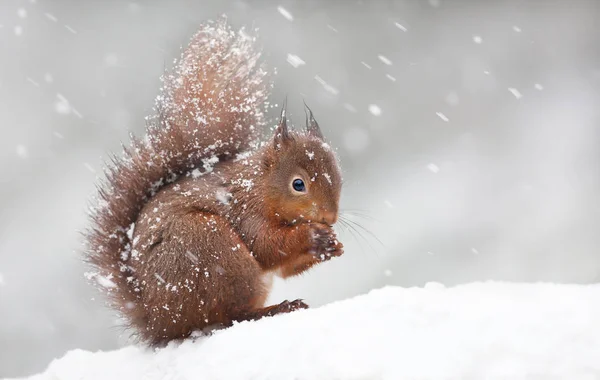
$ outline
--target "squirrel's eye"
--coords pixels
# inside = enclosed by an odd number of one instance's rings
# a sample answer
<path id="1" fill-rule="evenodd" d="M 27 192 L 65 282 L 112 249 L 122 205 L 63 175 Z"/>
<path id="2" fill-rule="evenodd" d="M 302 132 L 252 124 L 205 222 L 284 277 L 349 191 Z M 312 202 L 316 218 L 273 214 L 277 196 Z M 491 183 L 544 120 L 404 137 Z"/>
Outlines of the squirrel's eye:
<path id="1" fill-rule="evenodd" d="M 293 189 L 298 192 L 305 192 L 306 190 L 305 184 L 303 180 L 301 179 L 297 178 L 293 180 L 292 185 Z"/>

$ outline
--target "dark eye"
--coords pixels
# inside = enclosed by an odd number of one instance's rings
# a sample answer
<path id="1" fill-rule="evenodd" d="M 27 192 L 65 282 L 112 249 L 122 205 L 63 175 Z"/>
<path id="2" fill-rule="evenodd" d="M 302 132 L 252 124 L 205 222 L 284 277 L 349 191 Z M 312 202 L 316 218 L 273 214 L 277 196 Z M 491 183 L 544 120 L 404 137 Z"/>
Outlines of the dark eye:
<path id="1" fill-rule="evenodd" d="M 305 192 L 306 190 L 305 184 L 303 180 L 301 179 L 297 178 L 293 180 L 292 185 L 293 189 L 298 192 Z"/>

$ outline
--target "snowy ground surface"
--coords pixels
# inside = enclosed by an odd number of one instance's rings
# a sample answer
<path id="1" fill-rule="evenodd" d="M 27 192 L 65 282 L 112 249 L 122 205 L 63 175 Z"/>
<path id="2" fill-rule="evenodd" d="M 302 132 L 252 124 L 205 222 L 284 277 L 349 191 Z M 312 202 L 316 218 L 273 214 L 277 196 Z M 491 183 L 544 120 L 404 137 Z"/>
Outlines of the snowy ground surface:
<path id="1" fill-rule="evenodd" d="M 437 284 L 428 284 L 423 288 L 409 288 L 387 287 L 356 298 L 251 323 L 242 323 L 207 338 L 172 346 L 156 351 L 133 346 L 110 352 L 72 351 L 51 363 L 45 373 L 31 377 L 31 380 L 110 379 L 228 379 L 274 379 L 278 380 L 297 379 L 395 379 L 600 379 L 600 285 L 513 284 L 507 283 L 473 283 L 450 288 Z"/>

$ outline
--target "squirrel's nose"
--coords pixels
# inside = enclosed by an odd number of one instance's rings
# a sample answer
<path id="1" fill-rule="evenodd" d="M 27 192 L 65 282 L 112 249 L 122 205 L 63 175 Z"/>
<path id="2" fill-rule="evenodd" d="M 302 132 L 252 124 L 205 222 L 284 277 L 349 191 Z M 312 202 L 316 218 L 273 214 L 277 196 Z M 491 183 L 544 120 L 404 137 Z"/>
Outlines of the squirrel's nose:
<path id="1" fill-rule="evenodd" d="M 322 222 L 326 224 L 331 226 L 337 222 L 338 216 L 337 212 L 324 210 L 321 215 L 322 215 Z"/>

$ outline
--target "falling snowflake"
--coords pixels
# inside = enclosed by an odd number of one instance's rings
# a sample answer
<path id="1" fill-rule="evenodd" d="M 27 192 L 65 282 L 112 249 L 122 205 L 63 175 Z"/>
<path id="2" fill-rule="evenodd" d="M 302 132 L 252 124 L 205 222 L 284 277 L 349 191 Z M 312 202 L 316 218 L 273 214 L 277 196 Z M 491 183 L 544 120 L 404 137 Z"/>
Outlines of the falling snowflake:
<path id="1" fill-rule="evenodd" d="M 508 88 L 508 91 L 515 96 L 516 99 L 518 99 L 522 98 L 522 94 L 515 88 Z"/>
<path id="2" fill-rule="evenodd" d="M 55 110 L 57 113 L 65 115 L 70 114 L 72 110 L 69 102 L 64 96 L 59 93 L 57 95 L 58 100 L 55 103 Z"/>
<path id="3" fill-rule="evenodd" d="M 278 6 L 277 9 L 281 15 L 287 19 L 287 20 L 291 21 L 295 20 L 293 16 L 288 10 L 281 6 Z"/>
<path id="4" fill-rule="evenodd" d="M 70 26 L 68 25 L 64 25 L 65 28 L 70 32 L 74 34 L 77 34 L 77 31 Z"/>
<path id="5" fill-rule="evenodd" d="M 305 65 L 305 61 L 300 58 L 299 56 L 288 53 L 287 58 L 287 62 L 295 68 L 297 68 L 300 66 Z"/>
<path id="6" fill-rule="evenodd" d="M 383 55 L 378 55 L 378 59 L 382 62 L 387 65 L 392 65 L 392 61 L 390 59 Z"/>
<path id="7" fill-rule="evenodd" d="M 26 77 L 26 80 L 32 84 L 37 87 L 39 87 L 39 83 L 34 80 L 31 78 L 30 77 Z"/>
<path id="8" fill-rule="evenodd" d="M 436 112 L 436 114 L 439 118 L 445 122 L 448 122 L 449 121 L 448 117 L 441 112 Z"/>
<path id="9" fill-rule="evenodd" d="M 439 171 L 439 167 L 435 164 L 431 163 L 427 165 L 427 168 L 433 173 L 438 173 Z"/>
<path id="10" fill-rule="evenodd" d="M 374 104 L 370 104 L 368 107 L 370 113 L 376 116 L 380 116 L 382 112 L 381 108 L 378 105 Z"/>
<path id="11" fill-rule="evenodd" d="M 112 275 L 106 276 L 95 275 L 97 283 L 105 288 L 116 288 L 117 286 L 112 280 Z"/>
<path id="12" fill-rule="evenodd" d="M 395 22 L 395 26 L 404 32 L 407 32 L 407 28 L 400 24 L 401 23 Z"/>
<path id="13" fill-rule="evenodd" d="M 350 112 L 355 113 L 357 112 L 356 108 L 352 105 L 348 103 L 344 103 L 343 106 L 344 108 Z"/>
<path id="14" fill-rule="evenodd" d="M 95 173 L 96 172 L 94 168 L 89 163 L 85 162 L 84 164 L 83 162 L 84 167 L 89 171 L 92 173 Z"/>
<path id="15" fill-rule="evenodd" d="M 320 76 L 316 75 L 314 78 L 321 84 L 326 91 L 335 95 L 339 94 L 339 90 L 336 88 L 332 86 L 323 80 Z"/>

